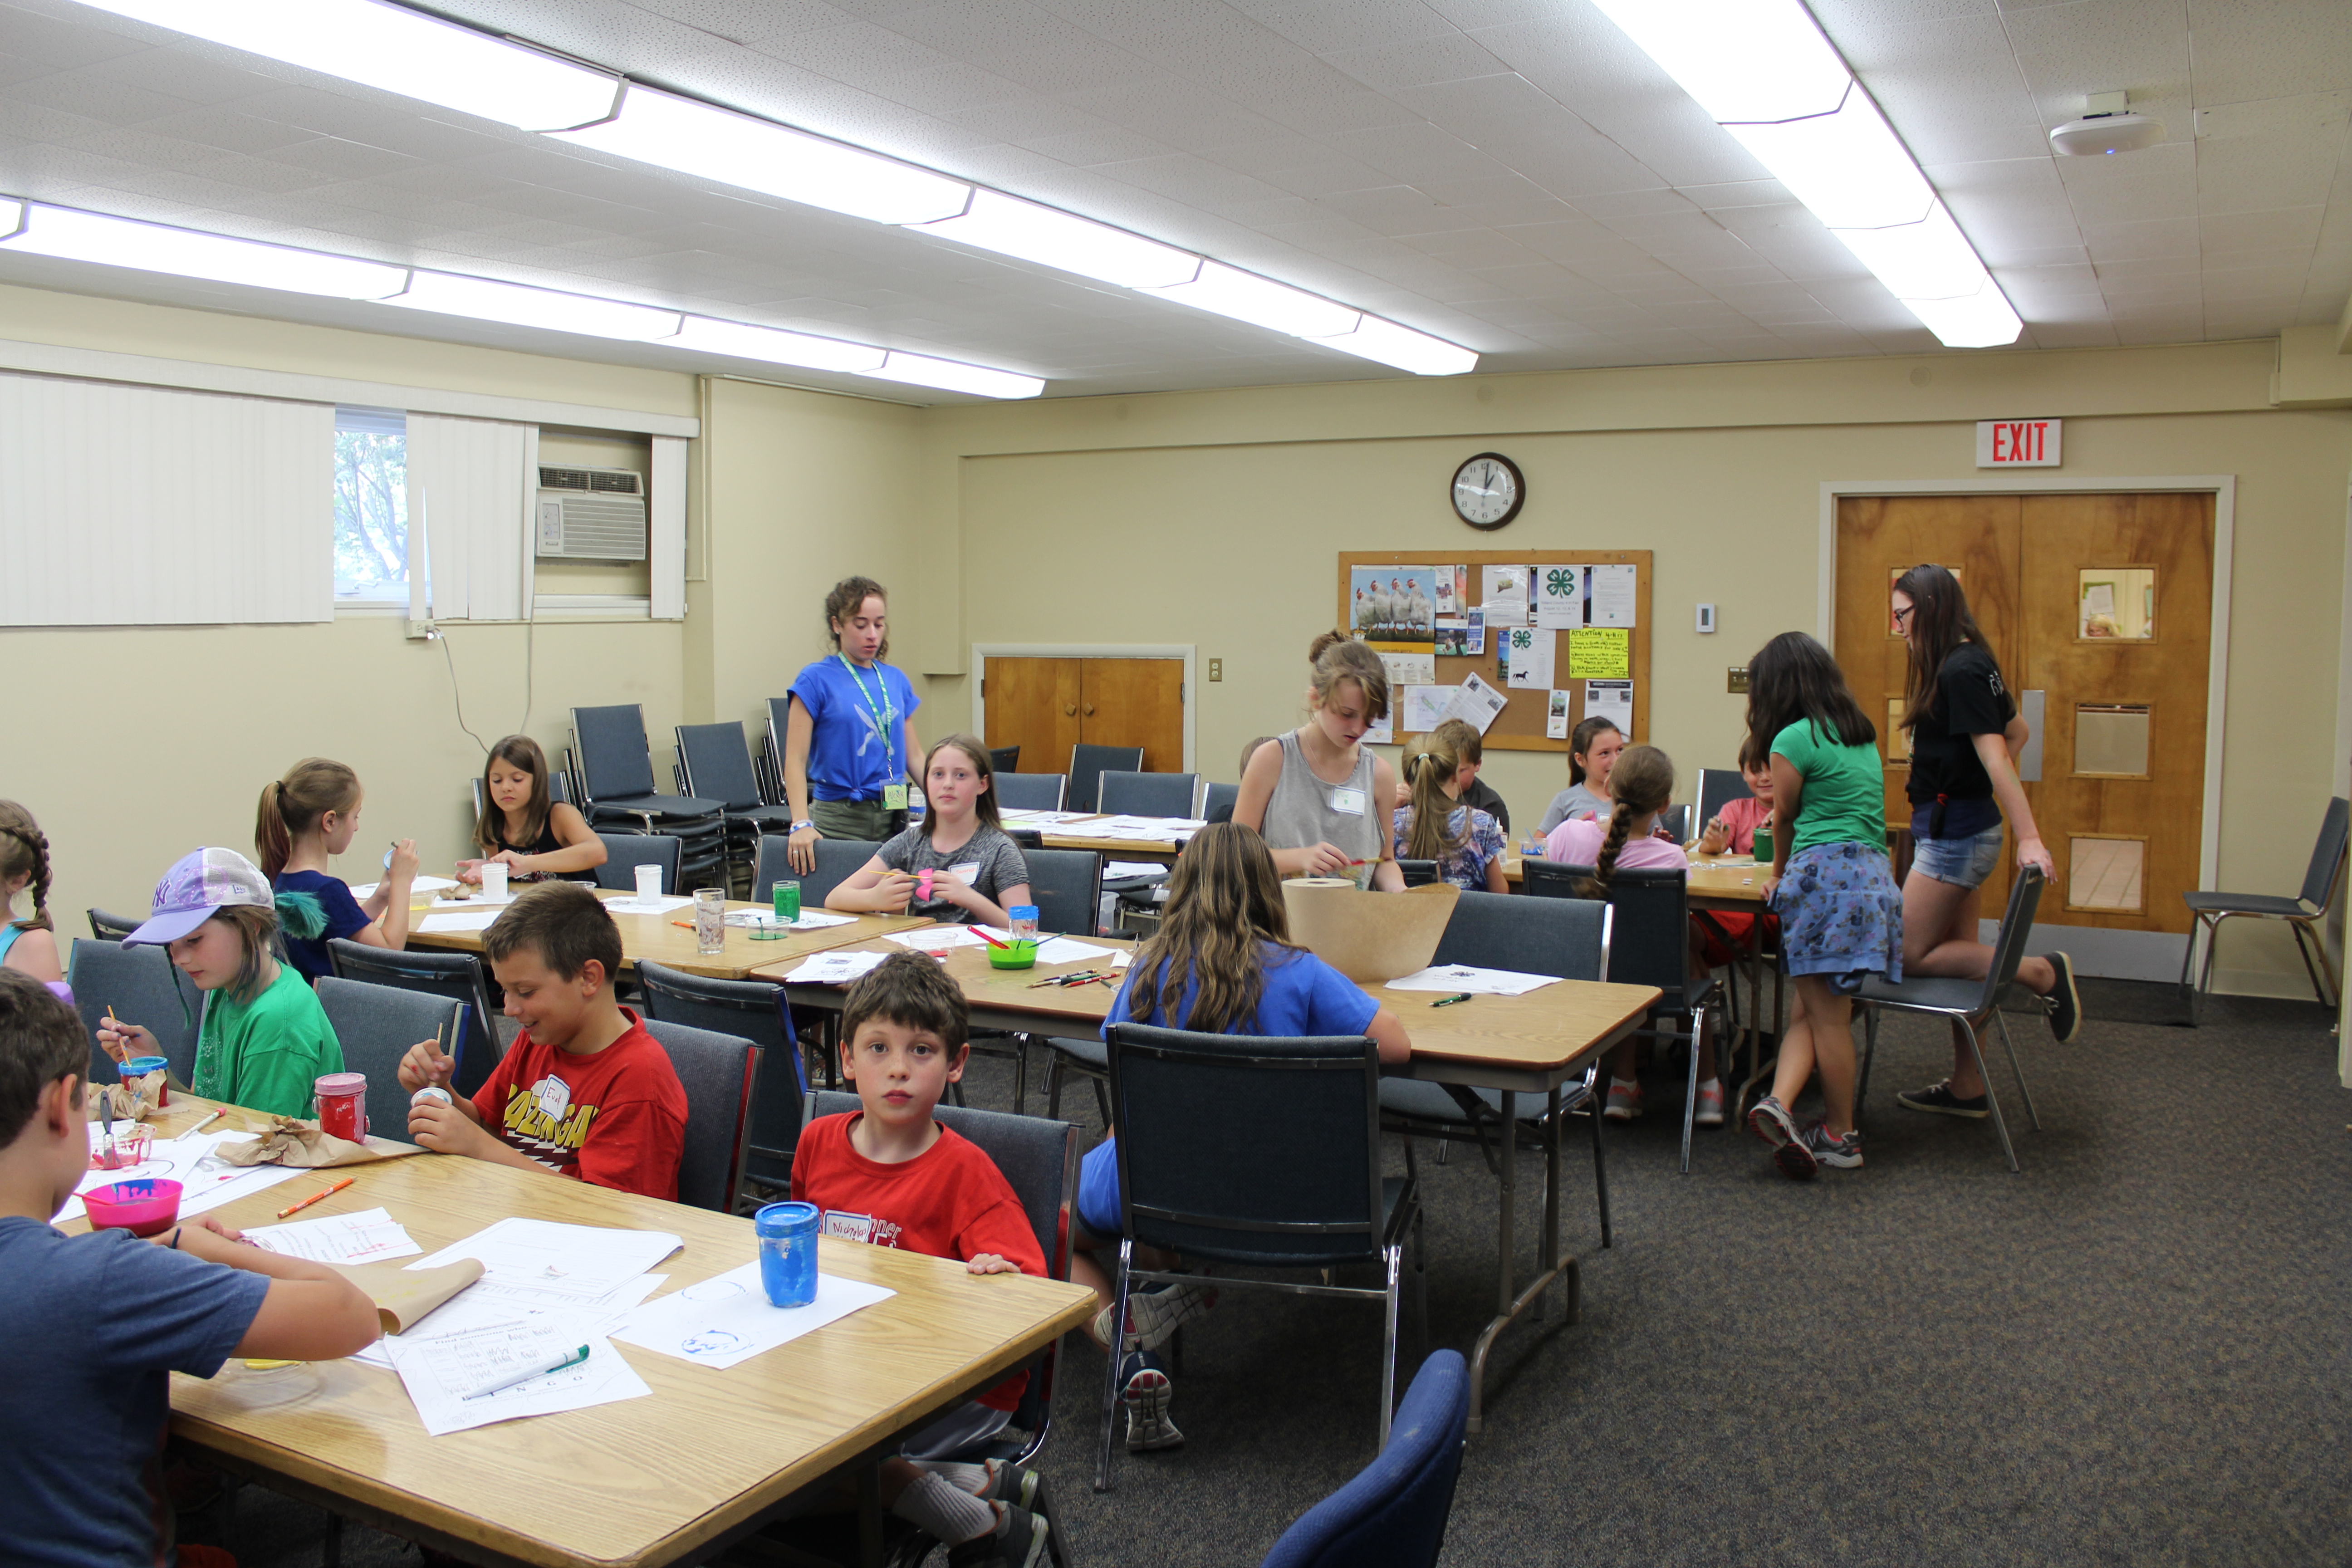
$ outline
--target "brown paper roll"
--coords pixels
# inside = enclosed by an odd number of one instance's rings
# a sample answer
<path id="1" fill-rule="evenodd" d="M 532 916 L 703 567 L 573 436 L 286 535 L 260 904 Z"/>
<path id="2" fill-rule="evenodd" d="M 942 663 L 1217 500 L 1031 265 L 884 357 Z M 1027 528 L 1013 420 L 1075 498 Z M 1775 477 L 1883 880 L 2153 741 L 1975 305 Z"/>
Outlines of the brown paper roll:
<path id="1" fill-rule="evenodd" d="M 338 1268 L 371 1297 L 377 1308 L 383 1334 L 397 1335 L 417 1322 L 481 1277 L 485 1268 L 478 1259 L 466 1258 L 428 1270 L 410 1271 L 395 1262 Z"/>
<path id="2" fill-rule="evenodd" d="M 1360 891 L 1352 881 L 1330 879 L 1297 879 L 1283 884 L 1292 939 L 1359 984 L 1381 984 L 1422 970 L 1430 964 L 1460 894 L 1460 889 L 1442 882 L 1397 895 Z"/>

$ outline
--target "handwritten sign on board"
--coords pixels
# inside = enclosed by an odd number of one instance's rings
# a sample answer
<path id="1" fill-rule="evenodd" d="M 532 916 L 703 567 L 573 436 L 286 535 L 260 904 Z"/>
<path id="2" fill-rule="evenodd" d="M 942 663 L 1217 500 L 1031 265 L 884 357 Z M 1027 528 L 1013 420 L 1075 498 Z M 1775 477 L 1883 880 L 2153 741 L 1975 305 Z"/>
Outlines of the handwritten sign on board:
<path id="1" fill-rule="evenodd" d="M 1631 677 L 1631 632 L 1622 628 L 1580 627 L 1569 630 L 1569 678 L 1573 679 L 1623 679 Z"/>

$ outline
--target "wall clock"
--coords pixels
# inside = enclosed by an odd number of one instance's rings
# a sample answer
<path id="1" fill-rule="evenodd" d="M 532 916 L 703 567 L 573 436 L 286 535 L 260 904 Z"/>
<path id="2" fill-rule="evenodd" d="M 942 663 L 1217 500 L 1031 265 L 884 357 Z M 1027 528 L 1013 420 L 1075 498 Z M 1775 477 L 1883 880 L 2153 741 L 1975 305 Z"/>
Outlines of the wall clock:
<path id="1" fill-rule="evenodd" d="M 1451 494 L 1453 507 L 1463 521 L 1481 530 L 1493 531 L 1507 525 L 1520 512 L 1526 495 L 1525 479 L 1514 462 L 1498 453 L 1487 452 L 1472 457 L 1460 465 L 1453 478 Z"/>

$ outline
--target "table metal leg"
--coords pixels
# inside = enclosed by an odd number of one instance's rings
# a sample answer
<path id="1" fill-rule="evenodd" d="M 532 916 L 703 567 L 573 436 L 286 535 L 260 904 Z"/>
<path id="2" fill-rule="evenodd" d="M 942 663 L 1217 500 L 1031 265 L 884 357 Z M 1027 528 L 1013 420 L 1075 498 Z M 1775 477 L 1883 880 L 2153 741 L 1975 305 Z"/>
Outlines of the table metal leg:
<path id="1" fill-rule="evenodd" d="M 1471 1394 L 1468 1429 L 1473 1434 L 1483 1431 L 1483 1386 L 1486 1365 L 1496 1338 L 1512 1322 L 1538 1305 L 1553 1279 L 1565 1276 L 1568 1292 L 1566 1321 L 1574 1324 L 1580 1316 L 1579 1264 L 1573 1254 L 1562 1256 L 1559 1242 L 1559 1114 L 1558 1087 L 1549 1091 L 1545 1147 L 1547 1188 L 1538 1276 L 1523 1289 L 1516 1289 L 1515 1241 L 1517 1093 L 1501 1090 L 1501 1124 L 1496 1314 L 1478 1337 L 1471 1362 Z"/>
<path id="2" fill-rule="evenodd" d="M 859 1468 L 857 1478 L 857 1505 L 859 1530 L 859 1552 L 862 1568 L 880 1568 L 883 1561 L 883 1528 L 878 1465 L 868 1464 Z"/>

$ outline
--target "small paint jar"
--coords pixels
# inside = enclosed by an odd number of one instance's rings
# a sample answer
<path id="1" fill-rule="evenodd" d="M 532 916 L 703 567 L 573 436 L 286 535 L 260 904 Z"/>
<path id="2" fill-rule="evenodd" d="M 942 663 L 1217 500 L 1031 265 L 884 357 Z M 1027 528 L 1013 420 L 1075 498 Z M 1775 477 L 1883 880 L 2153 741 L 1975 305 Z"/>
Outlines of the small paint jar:
<path id="1" fill-rule="evenodd" d="M 820 1213 L 816 1205 L 803 1202 L 780 1202 L 762 1206 L 754 1216 L 763 1286 L 771 1304 L 782 1309 L 811 1305 L 817 1292 L 817 1244 Z"/>

